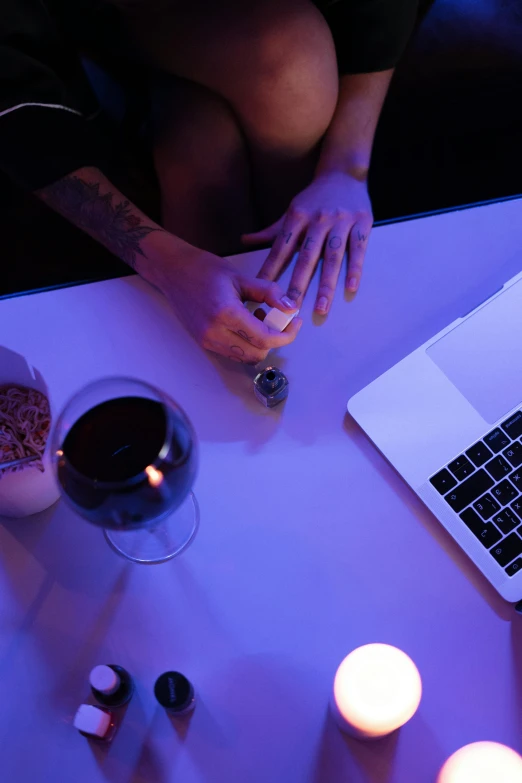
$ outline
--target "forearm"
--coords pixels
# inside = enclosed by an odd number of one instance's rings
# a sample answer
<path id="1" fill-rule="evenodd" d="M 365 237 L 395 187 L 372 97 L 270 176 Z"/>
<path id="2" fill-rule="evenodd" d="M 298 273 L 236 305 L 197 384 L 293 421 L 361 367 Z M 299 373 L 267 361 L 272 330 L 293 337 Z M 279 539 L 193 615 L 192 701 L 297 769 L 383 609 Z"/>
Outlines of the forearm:
<path id="1" fill-rule="evenodd" d="M 370 162 L 373 142 L 379 117 L 393 73 L 393 69 L 376 73 L 349 75 L 343 76 L 340 80 L 338 104 L 331 123 L 324 139 L 316 172 L 316 176 L 338 172 L 348 174 L 362 181 L 367 178 Z"/>
<path id="2" fill-rule="evenodd" d="M 156 267 L 166 250 L 169 255 L 175 255 L 190 247 L 184 242 L 165 231 L 125 197 L 103 174 L 99 169 L 87 167 L 78 170 L 35 193 L 46 204 L 92 237 L 149 281 L 154 283 L 159 271 Z"/>

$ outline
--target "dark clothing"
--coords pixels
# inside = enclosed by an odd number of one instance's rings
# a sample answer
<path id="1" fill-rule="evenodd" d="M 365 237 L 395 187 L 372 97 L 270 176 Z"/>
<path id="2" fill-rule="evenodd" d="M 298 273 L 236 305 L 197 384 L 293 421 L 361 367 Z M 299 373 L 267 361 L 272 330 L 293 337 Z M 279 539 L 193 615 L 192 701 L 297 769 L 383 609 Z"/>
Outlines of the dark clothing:
<path id="1" fill-rule="evenodd" d="M 322 11 L 330 27 L 336 48 L 339 70 L 341 74 L 367 73 L 387 70 L 395 67 L 403 52 L 413 31 L 419 7 L 419 0 L 316 0 L 316 4 Z"/>
<path id="2" fill-rule="evenodd" d="M 19 186 L 31 190 L 37 190 L 84 166 L 96 166 L 104 170 L 110 163 L 109 145 L 96 127 L 97 102 L 83 68 L 79 53 L 93 51 L 111 55 L 126 50 L 119 11 L 101 0 L 1 0 L 0 29 L 0 170 Z M 315 0 L 331 27 L 336 45 L 340 72 L 344 74 L 379 71 L 394 67 L 403 51 L 415 23 L 418 0 Z"/>

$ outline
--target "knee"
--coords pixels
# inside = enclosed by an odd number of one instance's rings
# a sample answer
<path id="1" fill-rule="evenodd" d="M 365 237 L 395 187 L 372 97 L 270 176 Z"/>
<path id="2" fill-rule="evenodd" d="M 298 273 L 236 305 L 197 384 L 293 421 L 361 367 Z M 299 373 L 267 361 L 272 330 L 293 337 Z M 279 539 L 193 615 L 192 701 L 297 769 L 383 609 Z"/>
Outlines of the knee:
<path id="1" fill-rule="evenodd" d="M 154 121 L 154 154 L 160 179 L 170 178 L 173 172 L 179 177 L 181 172 L 187 170 L 195 184 L 199 181 L 196 175 L 199 171 L 207 181 L 216 178 L 221 178 L 229 165 L 230 159 L 239 156 L 243 148 L 243 141 L 232 111 L 225 101 L 210 91 L 198 85 L 186 82 L 177 82 L 174 87 L 160 93 L 155 102 Z"/>
<path id="2" fill-rule="evenodd" d="M 316 145 L 328 128 L 337 102 L 338 92 L 338 73 L 335 49 L 330 31 L 323 16 L 309 0 L 298 0 L 293 3 L 286 3 L 274 13 L 271 22 L 265 25 L 252 49 L 253 72 L 242 97 L 242 105 L 236 108 L 242 117 L 248 135 L 254 134 L 257 141 L 269 147 L 277 146 L 281 151 L 303 151 Z"/>

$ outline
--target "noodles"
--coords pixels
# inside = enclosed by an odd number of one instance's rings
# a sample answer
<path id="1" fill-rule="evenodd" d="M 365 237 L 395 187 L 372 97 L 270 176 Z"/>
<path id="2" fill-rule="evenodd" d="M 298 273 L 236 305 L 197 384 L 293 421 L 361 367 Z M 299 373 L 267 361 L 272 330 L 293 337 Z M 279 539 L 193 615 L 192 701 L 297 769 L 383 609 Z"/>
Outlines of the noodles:
<path id="1" fill-rule="evenodd" d="M 51 420 L 49 402 L 46 396 L 36 390 L 20 386 L 5 385 L 0 387 L 0 478 L 6 473 L 19 471 L 27 467 L 37 467 L 43 473 L 44 469 L 42 458 L 50 429 Z M 16 467 L 2 469 L 1 463 L 29 456 L 35 454 L 35 460 Z"/>

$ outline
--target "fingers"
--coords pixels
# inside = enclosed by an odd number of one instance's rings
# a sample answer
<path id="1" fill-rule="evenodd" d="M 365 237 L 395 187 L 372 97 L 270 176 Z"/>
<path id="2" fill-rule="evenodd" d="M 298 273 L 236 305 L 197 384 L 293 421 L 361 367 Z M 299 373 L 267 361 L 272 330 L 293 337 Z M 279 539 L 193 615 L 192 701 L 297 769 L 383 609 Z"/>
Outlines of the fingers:
<path id="1" fill-rule="evenodd" d="M 358 290 L 360 283 L 364 261 L 371 229 L 371 224 L 355 223 L 351 230 L 349 240 L 349 248 L 348 265 L 346 277 L 346 288 L 350 293 L 354 293 Z"/>
<path id="2" fill-rule="evenodd" d="M 319 287 L 314 309 L 318 314 L 325 315 L 329 312 L 334 296 L 340 273 L 350 231 L 350 224 L 346 221 L 336 223 L 329 233 L 324 244 L 323 263 Z"/>
<path id="3" fill-rule="evenodd" d="M 265 346 L 262 347 L 255 343 L 245 331 L 241 330 L 237 332 L 229 331 L 228 336 L 230 345 L 228 349 L 228 358 L 241 363 L 255 365 L 264 360 L 268 354 L 270 349 Z M 278 339 L 278 346 L 271 346 L 276 347 L 289 344 L 294 341 L 303 323 L 302 319 L 295 318 L 283 333 L 275 333 Z"/>
<path id="4" fill-rule="evenodd" d="M 248 299 L 255 302 L 265 303 L 271 307 L 275 307 L 290 312 L 298 308 L 296 303 L 290 299 L 276 283 L 266 280 L 246 278 L 241 277 L 237 279 L 240 287 L 240 294 L 244 299 Z"/>
<path id="5" fill-rule="evenodd" d="M 270 226 L 260 231 L 242 235 L 241 238 L 241 242 L 246 245 L 255 245 L 273 242 L 282 229 L 284 221 L 284 216 Z"/>
<path id="6" fill-rule="evenodd" d="M 298 258 L 294 268 L 289 286 L 287 291 L 287 295 L 300 306 L 303 297 L 308 287 L 320 258 L 325 240 L 328 233 L 329 225 L 327 218 L 320 217 L 309 225 L 304 239 L 302 243 Z"/>
<path id="7" fill-rule="evenodd" d="M 240 302 L 238 307 L 228 309 L 222 321 L 222 325 L 255 348 L 265 352 L 265 356 L 270 349 L 282 347 L 292 342 L 297 334 L 296 327 L 292 325 L 297 321 L 299 329 L 303 319 L 294 319 L 288 327 L 282 332 L 272 329 L 249 312 Z"/>
<path id="8" fill-rule="evenodd" d="M 283 224 L 265 261 L 258 275 L 260 279 L 275 280 L 280 272 L 293 255 L 296 249 L 309 217 L 304 213 L 291 207 L 285 217 Z"/>

